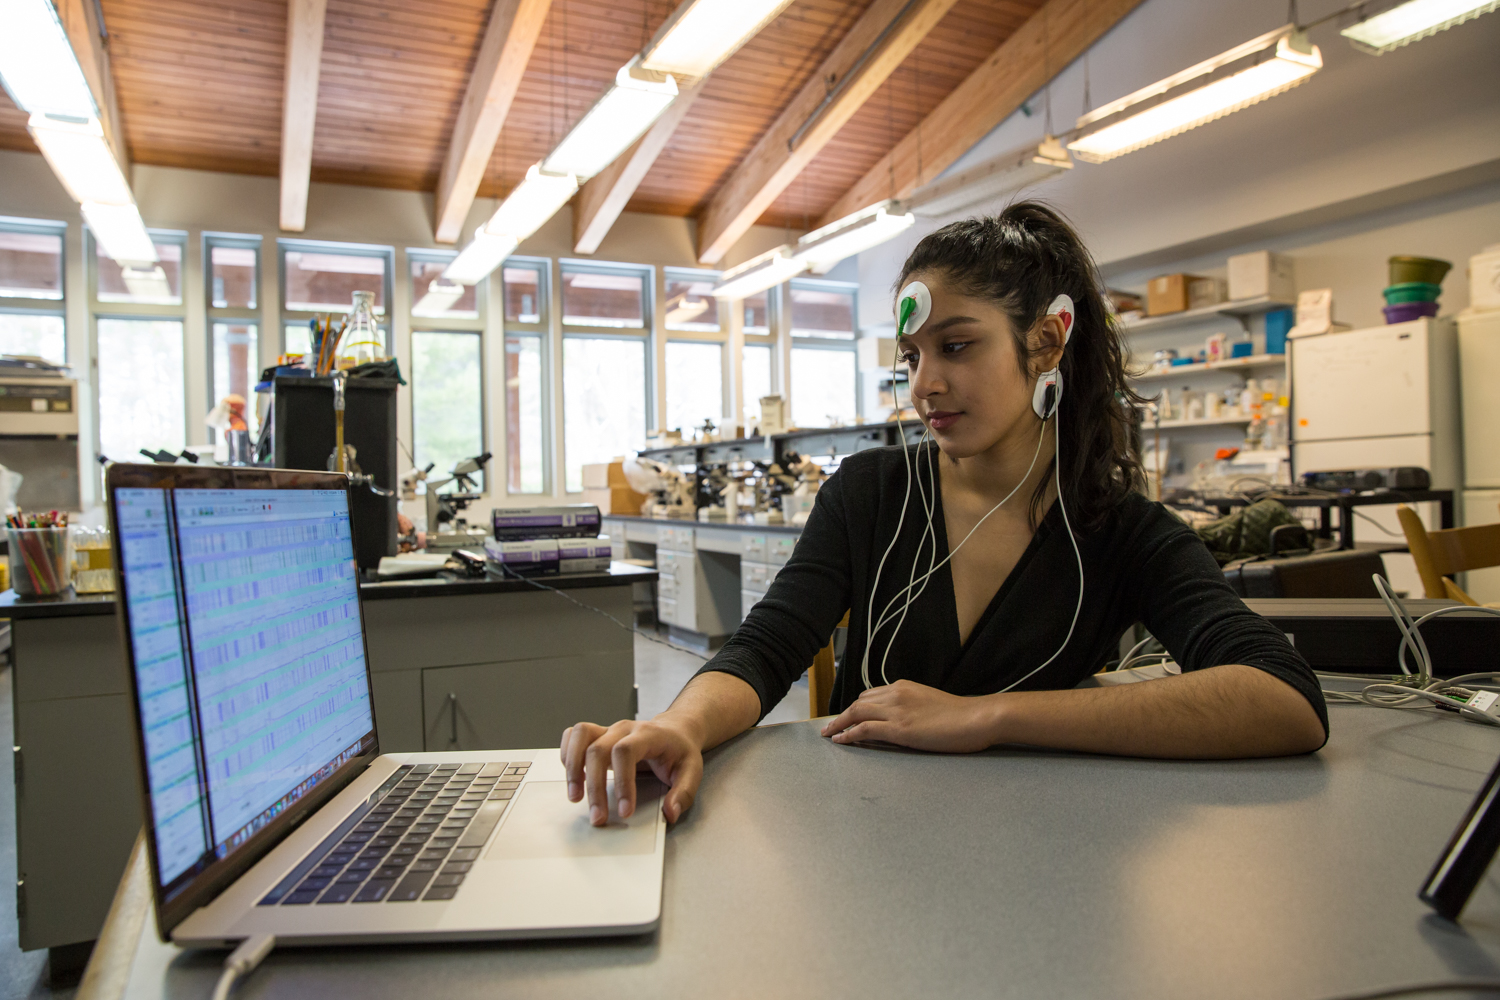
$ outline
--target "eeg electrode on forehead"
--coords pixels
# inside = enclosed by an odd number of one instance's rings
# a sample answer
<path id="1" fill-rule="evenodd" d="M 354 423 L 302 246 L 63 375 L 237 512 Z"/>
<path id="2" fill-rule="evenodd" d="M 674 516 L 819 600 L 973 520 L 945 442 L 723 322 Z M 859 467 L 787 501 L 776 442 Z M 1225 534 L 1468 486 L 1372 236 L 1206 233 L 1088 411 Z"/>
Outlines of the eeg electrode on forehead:
<path id="1" fill-rule="evenodd" d="M 914 281 L 907 284 L 901 291 L 898 297 L 897 318 L 897 338 L 916 333 L 931 315 L 932 301 L 930 292 L 926 285 L 919 281 Z"/>

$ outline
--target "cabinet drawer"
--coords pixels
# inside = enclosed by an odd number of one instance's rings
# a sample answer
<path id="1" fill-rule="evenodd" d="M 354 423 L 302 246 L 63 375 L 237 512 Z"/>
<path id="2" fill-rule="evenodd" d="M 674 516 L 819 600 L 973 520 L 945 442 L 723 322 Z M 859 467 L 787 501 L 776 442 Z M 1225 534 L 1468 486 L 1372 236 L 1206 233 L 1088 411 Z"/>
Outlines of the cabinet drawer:
<path id="1" fill-rule="evenodd" d="M 741 620 L 747 617 L 754 605 L 764 598 L 764 593 L 755 591 L 746 590 L 742 590 L 741 595 Z"/>
<path id="2" fill-rule="evenodd" d="M 751 562 L 742 558 L 741 565 L 741 585 L 743 590 L 764 593 L 774 573 L 773 568 L 763 562 Z"/>
<path id="3" fill-rule="evenodd" d="M 742 537 L 741 546 L 741 559 L 756 562 L 766 562 L 767 536 L 763 534 L 747 534 Z"/>
<path id="4" fill-rule="evenodd" d="M 664 526 L 658 529 L 658 546 L 680 552 L 690 553 L 694 551 L 694 529 L 690 527 Z"/>
<path id="5" fill-rule="evenodd" d="M 787 534 L 768 535 L 766 562 L 776 566 L 784 565 L 791 558 L 798 536 Z"/>
<path id="6" fill-rule="evenodd" d="M 675 600 L 679 593 L 680 587 L 679 581 L 673 576 L 661 575 L 658 580 L 658 585 L 657 587 L 659 596 L 671 598 Z"/>
<path id="7" fill-rule="evenodd" d="M 679 624 L 677 620 L 677 611 L 678 603 L 675 597 L 668 597 L 663 595 L 658 597 L 658 619 L 668 625 Z"/>

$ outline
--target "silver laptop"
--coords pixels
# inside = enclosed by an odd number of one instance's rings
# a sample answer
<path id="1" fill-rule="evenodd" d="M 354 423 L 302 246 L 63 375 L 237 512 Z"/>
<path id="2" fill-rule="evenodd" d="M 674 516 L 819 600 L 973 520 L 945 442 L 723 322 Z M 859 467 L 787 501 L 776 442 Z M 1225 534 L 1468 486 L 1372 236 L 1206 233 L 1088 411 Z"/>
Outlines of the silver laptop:
<path id="1" fill-rule="evenodd" d="M 258 933 L 272 933 L 281 945 L 624 934 L 650 931 L 659 922 L 665 830 L 658 802 L 662 787 L 644 776 L 639 806 L 630 819 L 594 829 L 583 804 L 568 803 L 557 749 L 380 754 L 352 542 L 349 493 L 342 475 L 279 470 L 114 465 L 107 475 L 118 572 L 117 598 L 134 701 L 148 843 L 159 933 L 189 947 L 223 947 Z"/>

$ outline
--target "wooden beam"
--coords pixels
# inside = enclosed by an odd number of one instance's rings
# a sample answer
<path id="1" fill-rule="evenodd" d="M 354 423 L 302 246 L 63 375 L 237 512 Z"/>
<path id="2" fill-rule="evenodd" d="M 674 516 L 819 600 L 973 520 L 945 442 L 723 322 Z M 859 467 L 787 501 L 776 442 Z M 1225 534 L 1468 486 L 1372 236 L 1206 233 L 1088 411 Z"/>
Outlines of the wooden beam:
<path id="1" fill-rule="evenodd" d="M 875 0 L 718 191 L 699 220 L 699 261 L 712 266 L 734 245 L 951 8 L 955 0 L 909 0 Z"/>
<path id="2" fill-rule="evenodd" d="M 98 10 L 92 0 L 56 0 L 57 12 L 99 110 L 99 117 L 106 141 L 117 159 L 126 178 L 130 179 L 129 158 L 123 135 L 110 62 L 108 42 L 98 18 Z"/>
<path id="3" fill-rule="evenodd" d="M 551 0 L 496 0 L 457 119 L 439 179 L 436 198 L 435 241 L 441 243 L 455 243 L 481 183 L 504 122 L 549 11 Z"/>
<path id="4" fill-rule="evenodd" d="M 281 146 L 280 205 L 280 229 L 299 233 L 305 229 L 320 68 L 327 0 L 289 0 L 288 10 Z"/>
<path id="5" fill-rule="evenodd" d="M 894 180 L 895 196 L 900 199 L 936 177 L 984 137 L 1138 5 L 1142 0 L 1049 0 L 968 77 L 911 132 L 904 137 L 826 212 L 817 225 L 824 226 L 890 196 Z"/>
<path id="6" fill-rule="evenodd" d="M 702 80 L 683 87 L 676 99 L 640 140 L 581 188 L 576 200 L 574 215 L 574 240 L 576 253 L 593 255 L 701 92 Z"/>

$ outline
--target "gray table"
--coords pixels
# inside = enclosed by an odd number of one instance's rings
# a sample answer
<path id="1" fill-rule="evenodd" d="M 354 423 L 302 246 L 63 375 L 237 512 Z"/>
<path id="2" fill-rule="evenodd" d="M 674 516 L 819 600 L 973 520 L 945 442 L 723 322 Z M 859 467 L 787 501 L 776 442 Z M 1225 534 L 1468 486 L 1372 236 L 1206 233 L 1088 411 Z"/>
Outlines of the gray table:
<path id="1" fill-rule="evenodd" d="M 1319 754 L 1294 759 L 1214 763 L 1157 762 L 1014 750 L 950 757 L 837 746 L 817 737 L 816 722 L 754 730 L 711 754 L 700 802 L 668 837 L 663 923 L 656 934 L 624 940 L 277 951 L 238 991 L 239 998 L 413 997 L 754 997 L 758 998 L 913 997 L 1318 997 L 1387 984 L 1500 973 L 1500 883 L 1487 878 L 1458 926 L 1435 919 L 1415 897 L 1416 888 L 1500 750 L 1497 732 L 1452 718 L 1341 705 L 1333 709 L 1334 739 Z M 199 1000 L 211 991 L 223 954 L 185 954 L 157 942 L 149 926 L 135 958 L 129 997 Z"/>

